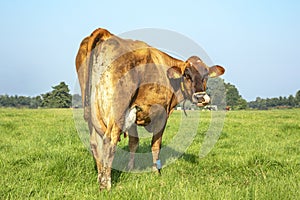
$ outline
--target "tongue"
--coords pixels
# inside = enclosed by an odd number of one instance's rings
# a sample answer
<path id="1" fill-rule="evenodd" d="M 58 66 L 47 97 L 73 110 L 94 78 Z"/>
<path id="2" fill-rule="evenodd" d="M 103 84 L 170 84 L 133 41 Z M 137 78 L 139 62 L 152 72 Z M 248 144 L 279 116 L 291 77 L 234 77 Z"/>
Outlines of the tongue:
<path id="1" fill-rule="evenodd" d="M 203 107 L 204 106 L 203 103 L 197 103 L 198 108 L 199 107 Z"/>

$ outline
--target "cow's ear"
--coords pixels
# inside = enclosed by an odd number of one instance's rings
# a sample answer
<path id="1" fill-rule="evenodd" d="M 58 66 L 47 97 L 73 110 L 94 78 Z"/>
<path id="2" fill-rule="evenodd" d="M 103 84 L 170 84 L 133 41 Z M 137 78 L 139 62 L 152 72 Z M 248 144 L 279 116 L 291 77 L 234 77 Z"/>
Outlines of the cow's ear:
<path id="1" fill-rule="evenodd" d="M 210 78 L 214 78 L 219 76 L 223 74 L 224 74 L 225 70 L 222 66 L 216 65 L 215 65 L 209 68 L 209 76 Z"/>
<path id="2" fill-rule="evenodd" d="M 181 78 L 182 74 L 181 69 L 178 67 L 174 66 L 170 68 L 167 70 L 167 75 L 169 79 L 174 79 Z"/>

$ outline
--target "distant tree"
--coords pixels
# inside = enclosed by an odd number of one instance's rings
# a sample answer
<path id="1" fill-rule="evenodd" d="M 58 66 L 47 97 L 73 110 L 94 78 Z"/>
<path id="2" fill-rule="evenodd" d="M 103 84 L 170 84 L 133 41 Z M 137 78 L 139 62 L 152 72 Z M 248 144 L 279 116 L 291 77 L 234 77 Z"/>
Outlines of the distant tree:
<path id="1" fill-rule="evenodd" d="M 240 98 L 237 102 L 237 106 L 236 104 L 235 109 L 241 110 L 246 109 L 247 109 L 248 105 L 246 100 L 242 98 Z"/>
<path id="2" fill-rule="evenodd" d="M 75 107 L 82 107 L 82 99 L 81 95 L 77 94 L 73 94 L 75 95 L 72 95 L 72 106 Z"/>
<path id="3" fill-rule="evenodd" d="M 212 79 L 209 79 L 208 83 L 207 84 L 207 94 L 210 96 L 211 100 L 211 104 L 213 105 L 217 105 L 218 107 L 218 109 L 225 109 L 226 105 L 226 100 L 225 95 L 226 97 L 226 91 L 224 86 L 225 86 L 224 80 L 220 78 L 216 78 Z"/>
<path id="4" fill-rule="evenodd" d="M 15 106 L 18 107 L 22 108 L 23 107 L 29 107 L 31 100 L 31 98 L 30 97 L 20 96 L 15 96 Z"/>
<path id="5" fill-rule="evenodd" d="M 282 105 L 284 106 L 288 106 L 289 104 L 289 103 L 288 99 L 285 95 L 282 100 Z"/>
<path id="6" fill-rule="evenodd" d="M 266 100 L 266 106 L 268 107 L 272 107 L 272 99 L 268 98 Z"/>
<path id="7" fill-rule="evenodd" d="M 297 104 L 295 104 L 295 99 L 293 95 L 290 95 L 287 100 L 287 105 L 293 107 Z"/>
<path id="8" fill-rule="evenodd" d="M 300 107 L 300 90 L 298 90 L 295 96 L 295 106 Z"/>
<path id="9" fill-rule="evenodd" d="M 0 107 L 8 107 L 9 101 L 9 96 L 7 95 L 1 95 L 0 98 Z"/>
<path id="10" fill-rule="evenodd" d="M 256 105 L 256 108 L 260 110 L 267 110 L 268 109 L 267 104 L 267 100 L 259 97 L 257 97 L 255 101 Z"/>
<path id="11" fill-rule="evenodd" d="M 54 89 L 52 91 L 45 94 L 42 94 L 42 101 L 41 105 L 42 107 L 53 108 L 67 108 L 71 106 L 72 97 L 71 94 L 69 94 L 70 91 L 67 85 L 63 82 L 62 81 L 59 85 L 51 87 Z"/>
<path id="12" fill-rule="evenodd" d="M 277 107 L 278 106 L 283 106 L 284 104 L 284 98 L 281 96 L 279 96 L 279 99 Z"/>
<path id="13" fill-rule="evenodd" d="M 272 101 L 267 105 L 270 107 L 274 107 L 278 106 L 279 102 L 279 98 L 273 98 L 269 101 Z"/>
<path id="14" fill-rule="evenodd" d="M 35 96 L 37 97 L 32 97 L 31 100 L 29 107 L 30 108 L 37 108 L 41 107 L 42 103 L 42 99 L 41 96 Z"/>
<path id="15" fill-rule="evenodd" d="M 233 109 L 246 109 L 248 105 L 247 106 L 247 101 L 244 99 L 242 97 L 239 93 L 237 88 L 232 84 L 228 83 L 225 83 L 226 95 L 226 102 L 227 106 L 229 106 Z"/>
<path id="16" fill-rule="evenodd" d="M 263 110 L 267 110 L 268 109 L 267 104 L 267 103 L 266 99 L 261 99 L 259 103 L 259 105 L 258 109 Z"/>
<path id="17" fill-rule="evenodd" d="M 240 97 L 239 93 L 236 87 L 233 85 L 229 83 L 227 83 L 225 84 L 226 92 L 226 101 L 227 105 L 232 107 L 235 106 Z"/>

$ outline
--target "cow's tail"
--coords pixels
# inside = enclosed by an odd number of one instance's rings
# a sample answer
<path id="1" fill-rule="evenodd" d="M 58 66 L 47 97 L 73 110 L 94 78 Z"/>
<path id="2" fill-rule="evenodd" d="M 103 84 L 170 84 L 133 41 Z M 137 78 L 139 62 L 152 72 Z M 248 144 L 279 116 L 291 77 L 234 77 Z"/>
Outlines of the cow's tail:
<path id="1" fill-rule="evenodd" d="M 90 105 L 91 81 L 92 63 L 92 58 L 93 50 L 97 45 L 106 40 L 112 36 L 112 34 L 108 31 L 106 29 L 98 28 L 88 37 L 84 38 L 80 45 L 76 58 L 76 69 L 80 85 L 82 98 L 82 105 L 84 109 L 84 119 L 89 122 L 90 116 Z"/>

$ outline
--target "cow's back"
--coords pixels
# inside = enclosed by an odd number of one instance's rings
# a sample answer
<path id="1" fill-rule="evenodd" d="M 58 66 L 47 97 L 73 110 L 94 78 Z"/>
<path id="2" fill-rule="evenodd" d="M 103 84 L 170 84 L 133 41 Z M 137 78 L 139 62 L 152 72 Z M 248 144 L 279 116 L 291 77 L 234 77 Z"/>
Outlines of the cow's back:
<path id="1" fill-rule="evenodd" d="M 170 97 L 173 92 L 166 75 L 167 69 L 172 66 L 177 65 L 179 61 L 141 41 L 137 41 L 122 39 L 109 33 L 110 32 L 99 29 L 91 36 L 83 40 L 81 47 L 78 53 L 76 61 L 83 63 L 82 71 L 77 69 L 81 87 L 84 102 L 92 112 L 85 112 L 89 121 L 91 116 L 93 125 L 103 130 L 110 120 L 117 121 L 122 126 L 126 110 L 133 105 L 137 104 L 146 111 L 146 115 L 149 111 L 150 105 L 157 104 L 162 105 L 166 110 L 169 105 Z M 102 127 L 99 124 L 101 121 Z"/>

